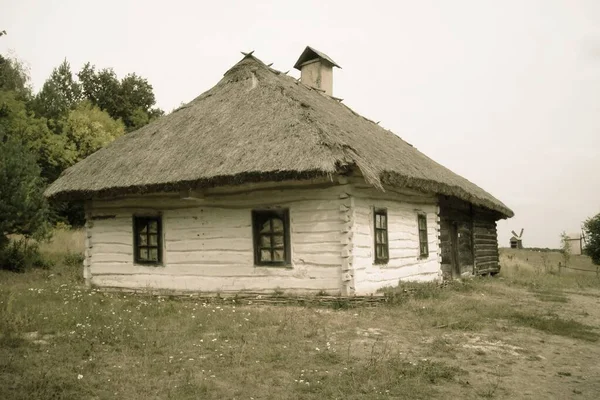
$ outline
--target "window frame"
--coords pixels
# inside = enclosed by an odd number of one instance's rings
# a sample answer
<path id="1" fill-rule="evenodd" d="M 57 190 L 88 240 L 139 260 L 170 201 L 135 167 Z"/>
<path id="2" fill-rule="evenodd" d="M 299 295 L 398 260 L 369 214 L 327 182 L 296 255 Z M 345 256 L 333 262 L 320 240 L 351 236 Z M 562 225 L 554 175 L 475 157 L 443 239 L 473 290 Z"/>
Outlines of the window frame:
<path id="1" fill-rule="evenodd" d="M 132 219 L 134 240 L 134 247 L 133 252 L 134 264 L 148 266 L 163 266 L 164 259 L 163 258 L 163 238 L 162 215 L 134 215 Z M 146 233 L 148 245 L 141 245 L 139 237 L 141 232 L 138 228 L 140 222 L 144 221 L 147 227 L 149 222 L 157 222 L 157 242 L 156 246 L 150 246 L 149 243 L 148 237 L 151 233 Z M 139 249 L 143 247 L 148 249 L 153 248 L 157 248 L 157 261 L 145 260 L 140 258 L 139 253 Z"/>
<path id="2" fill-rule="evenodd" d="M 427 214 L 423 212 L 419 212 L 417 215 L 417 230 L 419 242 L 419 258 L 424 259 L 429 257 L 428 231 L 427 218 Z M 424 228 L 421 227 L 421 222 L 423 220 Z M 422 233 L 424 233 L 424 239 L 423 241 Z"/>
<path id="3" fill-rule="evenodd" d="M 387 264 L 389 261 L 389 246 L 388 215 L 387 208 L 373 208 L 373 227 L 374 259 L 374 264 Z M 377 228 L 377 216 L 385 216 L 385 226 L 382 228 Z M 378 231 L 384 232 L 385 239 L 385 243 L 378 243 L 377 236 Z M 378 257 L 378 246 L 382 246 L 385 251 L 385 257 Z"/>
<path id="4" fill-rule="evenodd" d="M 289 212 L 289 208 L 277 208 L 275 209 L 253 209 L 251 213 L 253 238 L 253 242 L 254 262 L 255 266 L 268 267 L 278 267 L 291 268 L 291 238 Z M 274 217 L 281 219 L 283 223 L 283 247 L 284 255 L 282 261 L 262 261 L 260 256 L 262 248 L 260 242 L 261 236 L 266 234 L 259 232 L 264 221 L 272 219 Z M 274 231 L 270 231 L 271 241 L 270 251 L 273 252 L 276 248 L 273 244 Z"/>

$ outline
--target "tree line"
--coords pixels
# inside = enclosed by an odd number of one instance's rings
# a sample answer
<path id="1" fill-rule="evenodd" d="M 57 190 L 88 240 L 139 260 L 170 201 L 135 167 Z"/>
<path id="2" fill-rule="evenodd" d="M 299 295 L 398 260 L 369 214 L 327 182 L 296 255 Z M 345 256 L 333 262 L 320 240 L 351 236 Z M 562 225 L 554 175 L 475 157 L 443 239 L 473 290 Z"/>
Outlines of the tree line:
<path id="1" fill-rule="evenodd" d="M 8 242 L 8 234 L 20 234 L 28 236 L 43 236 L 48 226 L 61 222 L 76 226 L 84 223 L 82 204 L 60 203 L 47 204 L 42 191 L 66 169 L 119 137 L 139 128 L 164 114 L 157 106 L 152 86 L 146 79 L 133 72 L 119 78 L 112 68 L 98 68 L 89 62 L 76 72 L 66 59 L 53 70 L 38 92 L 33 91 L 28 68 L 22 61 L 5 54 L 0 54 L 0 251 Z M 6 32 L 0 31 L 1 38 Z"/>

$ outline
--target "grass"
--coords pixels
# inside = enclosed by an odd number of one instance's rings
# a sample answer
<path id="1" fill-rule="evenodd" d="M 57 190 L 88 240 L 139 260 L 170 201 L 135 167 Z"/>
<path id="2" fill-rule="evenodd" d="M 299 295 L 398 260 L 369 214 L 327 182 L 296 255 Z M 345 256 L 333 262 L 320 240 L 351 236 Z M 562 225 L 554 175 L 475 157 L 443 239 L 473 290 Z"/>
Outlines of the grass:
<path id="1" fill-rule="evenodd" d="M 250 394 L 260 398 L 284 398 L 290 393 L 299 398 L 377 398 L 412 393 L 414 398 L 427 398 L 437 393 L 436 385 L 451 380 L 463 371 L 443 361 L 422 360 L 406 356 L 378 342 L 367 354 L 352 350 L 356 343 L 344 332 L 349 318 L 351 326 L 363 325 L 348 312 L 294 307 L 247 307 L 201 303 L 183 299 L 172 300 L 155 297 L 141 297 L 84 290 L 72 282 L 71 272 L 63 271 L 35 271 L 25 274 L 10 276 L 3 274 L 0 295 L 2 338 L 0 342 L 0 398 L 87 398 L 94 394 L 100 397 L 189 398 L 238 398 Z M 36 344 L 24 338 L 33 331 L 36 337 L 46 337 L 47 344 Z"/>
<path id="2" fill-rule="evenodd" d="M 511 321 L 518 325 L 535 329 L 551 334 L 557 335 L 594 342 L 600 337 L 595 327 L 587 325 L 571 319 L 564 319 L 554 315 L 542 315 L 530 314 L 519 312 L 509 314 Z"/>
<path id="3" fill-rule="evenodd" d="M 501 275 L 495 278 L 480 278 L 441 285 L 406 283 L 383 292 L 389 301 L 384 305 L 370 308 L 350 307 L 343 303 L 326 308 L 285 305 L 271 306 L 243 305 L 216 300 L 209 302 L 190 297 L 155 297 L 84 289 L 75 245 L 79 239 L 63 235 L 43 250 L 61 262 L 51 270 L 34 270 L 21 275 L 0 270 L 0 399 L 144 398 L 153 399 L 308 399 L 471 398 L 518 397 L 530 390 L 532 398 L 567 397 L 576 390 L 581 398 L 594 398 L 594 383 L 554 382 L 558 372 L 578 374 L 567 367 L 571 364 L 593 369 L 600 352 L 597 348 L 600 316 L 596 308 L 600 285 L 587 275 L 560 276 L 536 272 L 532 261 L 515 256 L 504 263 Z M 557 355 L 563 348 L 578 349 L 591 357 L 589 364 L 572 349 Z M 531 363 L 544 366 L 547 379 L 532 370 Z"/>

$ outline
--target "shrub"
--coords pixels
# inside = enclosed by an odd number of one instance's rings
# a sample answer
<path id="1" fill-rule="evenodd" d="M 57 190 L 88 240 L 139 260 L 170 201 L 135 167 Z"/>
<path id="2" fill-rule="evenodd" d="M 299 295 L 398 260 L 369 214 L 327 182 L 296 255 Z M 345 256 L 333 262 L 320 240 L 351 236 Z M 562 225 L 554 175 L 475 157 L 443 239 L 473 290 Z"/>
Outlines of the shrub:
<path id="1" fill-rule="evenodd" d="M 64 254 L 64 256 L 63 261 L 66 266 L 73 267 L 77 267 L 82 266 L 83 262 L 85 258 L 83 254 L 77 252 L 69 251 Z"/>
<path id="2" fill-rule="evenodd" d="M 37 243 L 29 241 L 25 239 L 13 240 L 0 251 L 0 269 L 3 269 L 16 272 L 24 272 L 29 269 L 34 268 L 50 268 L 53 264 L 41 255 Z"/>

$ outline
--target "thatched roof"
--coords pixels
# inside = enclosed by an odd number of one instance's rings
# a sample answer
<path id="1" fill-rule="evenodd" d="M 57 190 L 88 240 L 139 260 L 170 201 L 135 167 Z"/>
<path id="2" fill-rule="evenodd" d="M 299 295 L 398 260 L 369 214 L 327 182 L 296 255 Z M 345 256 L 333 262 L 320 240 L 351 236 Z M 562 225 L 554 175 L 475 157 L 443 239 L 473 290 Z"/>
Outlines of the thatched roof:
<path id="1" fill-rule="evenodd" d="M 432 160 L 391 132 L 362 117 L 337 100 L 267 66 L 255 57 L 247 55 L 227 72 L 218 84 L 189 103 L 132 133 L 127 134 L 68 169 L 45 191 L 49 198 L 81 199 L 130 193 L 143 193 L 178 190 L 218 185 L 330 176 L 358 167 L 369 183 L 380 189 L 387 185 L 453 196 L 498 212 L 504 217 L 513 216 L 513 212 L 501 202 L 479 187 Z"/>

